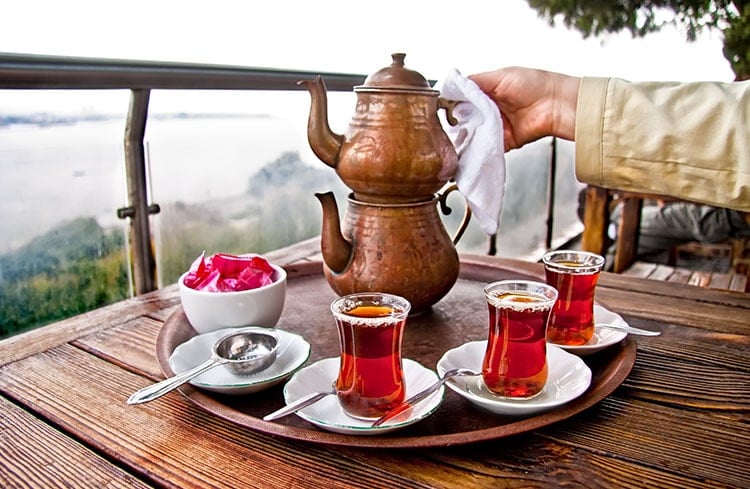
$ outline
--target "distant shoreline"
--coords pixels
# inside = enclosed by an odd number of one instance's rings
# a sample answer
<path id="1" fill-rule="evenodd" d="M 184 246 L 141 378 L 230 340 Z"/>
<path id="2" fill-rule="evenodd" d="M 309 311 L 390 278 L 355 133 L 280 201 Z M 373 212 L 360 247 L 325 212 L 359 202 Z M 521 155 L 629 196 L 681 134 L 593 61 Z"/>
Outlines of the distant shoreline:
<path id="1" fill-rule="evenodd" d="M 30 114 L 18 114 L 0 115 L 0 129 L 8 128 L 17 125 L 30 125 L 40 127 L 72 125 L 82 122 L 97 122 L 123 119 L 125 115 L 101 114 L 69 115 L 62 115 L 43 112 Z M 229 118 L 236 119 L 260 119 L 274 117 L 268 114 L 210 113 L 194 113 L 178 112 L 180 113 L 149 114 L 149 119 L 160 120 L 193 119 L 225 119 Z"/>

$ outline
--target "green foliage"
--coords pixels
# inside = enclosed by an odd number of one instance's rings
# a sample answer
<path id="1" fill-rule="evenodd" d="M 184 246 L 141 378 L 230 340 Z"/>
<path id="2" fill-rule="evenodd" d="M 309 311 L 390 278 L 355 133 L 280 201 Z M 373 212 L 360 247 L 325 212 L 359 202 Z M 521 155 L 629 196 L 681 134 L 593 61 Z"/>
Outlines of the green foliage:
<path id="1" fill-rule="evenodd" d="M 745 0 L 619 0 L 608 2 L 597 0 L 527 0 L 529 5 L 553 25 L 560 17 L 565 26 L 579 30 L 585 37 L 627 31 L 635 37 L 642 37 L 671 24 L 684 29 L 687 40 L 694 41 L 699 33 L 705 29 L 719 29 L 725 34 L 724 55 L 730 62 L 734 71 L 738 78 L 743 78 L 748 75 L 747 66 L 738 60 L 747 60 L 750 40 L 747 34 L 748 12 Z"/>
<path id="2" fill-rule="evenodd" d="M 33 240 L 25 247 L 0 257 L 0 338 L 57 320 L 66 318 L 122 299 L 128 296 L 129 289 L 122 235 L 115 230 L 106 231 L 99 226 L 93 218 L 79 218 L 62 223 L 45 234 Z"/>
<path id="3" fill-rule="evenodd" d="M 737 75 L 738 79 L 746 79 L 750 78 L 750 5 L 746 5 L 739 16 L 723 31 L 724 37 L 724 46 L 723 51 L 724 55 L 729 61 L 735 74 Z"/>

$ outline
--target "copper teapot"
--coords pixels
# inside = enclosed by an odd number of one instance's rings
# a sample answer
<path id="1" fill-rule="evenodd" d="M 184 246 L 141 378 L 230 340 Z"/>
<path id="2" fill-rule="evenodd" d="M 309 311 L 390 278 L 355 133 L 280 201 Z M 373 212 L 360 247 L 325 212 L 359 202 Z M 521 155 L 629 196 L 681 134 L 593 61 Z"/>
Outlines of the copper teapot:
<path id="1" fill-rule="evenodd" d="M 315 194 L 323 208 L 323 221 L 321 247 L 324 263 L 324 273 L 329 284 L 338 295 L 367 291 L 381 291 L 400 295 L 411 302 L 412 315 L 424 312 L 448 293 L 456 282 L 459 272 L 459 257 L 454 245 L 460 238 L 465 226 L 461 226 L 453 239 L 449 236 L 439 216 L 437 202 L 444 203 L 443 196 L 417 203 L 366 203 L 350 197 L 344 221 L 340 223 L 338 208 L 332 192 Z"/>
<path id="2" fill-rule="evenodd" d="M 352 192 L 344 221 L 340 222 L 337 204 L 332 193 L 316 194 L 323 207 L 323 227 L 321 241 L 325 275 L 332 288 L 340 295 L 357 292 L 378 291 L 401 295 L 411 302 L 413 315 L 423 312 L 446 295 L 458 279 L 459 263 L 455 243 L 468 225 L 469 210 L 453 241 L 448 235 L 437 211 L 438 201 L 446 212 L 445 198 L 455 185 L 438 194 L 454 176 L 457 169 L 457 152 L 438 119 L 438 109 L 445 109 L 448 122 L 455 123 L 451 112 L 455 104 L 441 98 L 422 75 L 404 67 L 404 54 L 393 54 L 393 64 L 367 77 L 364 84 L 354 88 L 357 98 L 355 113 L 345 135 L 333 133 L 328 125 L 326 88 L 321 78 L 299 82 L 307 86 L 312 100 L 308 126 L 308 140 L 315 154 L 335 171 Z"/>
<path id="3" fill-rule="evenodd" d="M 313 151 L 320 160 L 334 168 L 341 179 L 353 192 L 357 200 L 369 202 L 416 202 L 428 200 L 456 175 L 458 157 L 455 148 L 440 124 L 437 114 L 439 108 L 446 109 L 446 116 L 449 122 L 455 123 L 452 113 L 453 103 L 439 97 L 439 91 L 431 88 L 427 80 L 417 72 L 404 67 L 405 53 L 392 54 L 393 64 L 368 76 L 363 85 L 354 88 L 357 98 L 355 113 L 345 135 L 336 134 L 329 128 L 326 87 L 321 77 L 299 82 L 307 87 L 311 95 L 311 107 L 308 123 L 308 140 Z"/>

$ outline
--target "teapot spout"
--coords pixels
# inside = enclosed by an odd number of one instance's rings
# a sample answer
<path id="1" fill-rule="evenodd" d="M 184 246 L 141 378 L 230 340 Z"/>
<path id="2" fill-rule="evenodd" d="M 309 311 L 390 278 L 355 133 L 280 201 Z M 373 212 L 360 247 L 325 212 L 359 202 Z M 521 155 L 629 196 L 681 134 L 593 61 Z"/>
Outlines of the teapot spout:
<path id="1" fill-rule="evenodd" d="M 318 158 L 328 165 L 334 168 L 336 167 L 340 150 L 345 136 L 334 133 L 330 128 L 328 120 L 327 101 L 327 94 L 325 85 L 321 76 L 317 76 L 315 79 L 298 81 L 298 85 L 302 85 L 306 87 L 310 93 L 311 97 L 311 107 L 308 120 L 308 140 L 311 148 Z"/>
<path id="2" fill-rule="evenodd" d="M 338 274 L 344 272 L 350 264 L 353 252 L 353 248 L 350 242 L 346 240 L 341 231 L 339 214 L 337 204 L 333 192 L 315 193 L 315 195 L 321 204 L 323 212 L 323 220 L 321 238 L 321 250 L 324 262 L 331 271 Z"/>

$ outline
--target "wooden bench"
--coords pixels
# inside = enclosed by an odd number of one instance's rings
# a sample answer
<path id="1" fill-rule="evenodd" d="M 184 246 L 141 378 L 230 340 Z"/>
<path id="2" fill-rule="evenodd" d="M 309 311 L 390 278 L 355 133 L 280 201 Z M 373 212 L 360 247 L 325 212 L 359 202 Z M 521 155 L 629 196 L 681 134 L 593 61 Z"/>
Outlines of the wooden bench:
<path id="1" fill-rule="evenodd" d="M 636 262 L 621 274 L 623 275 L 679 283 L 709 288 L 731 290 L 746 293 L 748 284 L 748 277 L 745 273 L 727 272 L 718 272 L 702 270 L 693 270 L 685 268 L 646 262 Z"/>
<path id="2" fill-rule="evenodd" d="M 676 201 L 677 199 L 658 195 L 618 191 L 589 185 L 585 191 L 584 226 L 581 245 L 583 250 L 605 255 L 611 241 L 608 236 L 611 211 L 616 199 L 622 206 L 620 219 L 617 224 L 617 234 L 612 268 L 612 272 L 653 279 L 684 283 L 704 287 L 746 291 L 750 266 L 750 239 L 733 239 L 729 242 L 716 244 L 690 243 L 676 247 L 672 253 L 724 253 L 730 270 L 724 272 L 693 270 L 672 266 L 640 262 L 636 262 L 641 215 L 644 200 Z"/>

